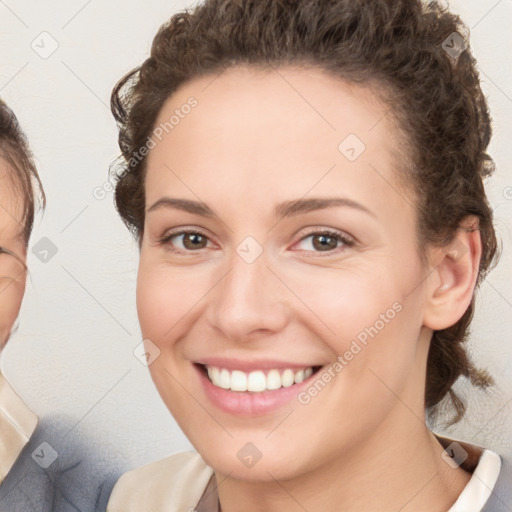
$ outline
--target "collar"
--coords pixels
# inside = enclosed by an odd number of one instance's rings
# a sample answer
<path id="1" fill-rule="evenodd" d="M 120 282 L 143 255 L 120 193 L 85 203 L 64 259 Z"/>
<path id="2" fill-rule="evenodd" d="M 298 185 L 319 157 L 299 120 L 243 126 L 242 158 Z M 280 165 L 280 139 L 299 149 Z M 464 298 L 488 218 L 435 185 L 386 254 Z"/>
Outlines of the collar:
<path id="1" fill-rule="evenodd" d="M 36 427 L 38 420 L 37 416 L 28 408 L 17 394 L 16 394 L 2 374 L 0 372 L 0 484 L 14 464 L 20 453 L 30 438 Z"/>
<path id="2" fill-rule="evenodd" d="M 484 450 L 474 471 L 470 480 L 448 512 L 477 512 L 481 511 L 488 501 L 493 491 L 499 476 L 501 468 L 501 459 L 499 455 L 490 450 Z"/>
<path id="3" fill-rule="evenodd" d="M 219 498 L 218 500 L 217 486 L 215 474 L 212 475 L 206 488 L 195 509 L 196 512 L 219 512 L 220 508 Z"/>

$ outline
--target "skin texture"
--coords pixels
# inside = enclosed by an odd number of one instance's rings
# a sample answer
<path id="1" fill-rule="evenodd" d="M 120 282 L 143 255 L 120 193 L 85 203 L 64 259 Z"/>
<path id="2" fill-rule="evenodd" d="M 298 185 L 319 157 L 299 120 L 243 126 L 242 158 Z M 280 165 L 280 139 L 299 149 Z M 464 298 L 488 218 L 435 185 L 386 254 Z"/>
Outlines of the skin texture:
<path id="1" fill-rule="evenodd" d="M 403 148 L 396 128 L 372 91 L 338 80 L 316 69 L 281 68 L 267 72 L 238 66 L 218 76 L 203 76 L 182 86 L 165 104 L 155 125 L 165 121 L 193 95 L 199 105 L 149 151 L 146 181 L 146 218 L 141 250 L 137 292 L 138 315 L 144 337 L 161 352 L 149 368 L 159 393 L 189 439 L 216 473 L 222 511 L 231 512 L 243 501 L 245 511 L 346 510 L 419 511 L 448 510 L 470 477 L 463 469 L 452 469 L 441 458 L 442 448 L 424 424 L 425 364 L 432 330 L 454 324 L 468 306 L 473 291 L 481 248 L 478 232 L 461 230 L 451 246 L 429 250 L 430 268 L 423 267 L 418 249 L 412 195 L 399 184 L 395 171 Z M 212 356 L 247 361 L 274 360 L 305 365 L 330 365 L 350 348 L 352 341 L 398 302 L 402 310 L 305 406 L 294 399 L 270 414 L 243 417 L 221 411 L 206 397 L 193 363 Z M 371 213 L 347 206 L 326 208 L 278 219 L 274 214 L 275 206 L 290 199 L 343 197 L 361 205 Z M 217 215 L 210 218 L 154 204 L 165 197 L 204 201 Z M 331 229 L 356 241 L 352 246 L 339 241 L 327 256 L 312 234 Z M 355 161 L 349 161 L 337 148 L 349 134 L 356 134 L 367 148 Z M 236 251 L 245 237 L 252 236 L 264 252 L 249 264 Z M 250 441 L 263 456 L 249 469 L 236 455 Z M 208 240 L 197 249 L 178 232 L 185 228 L 204 232 Z"/>
<path id="2" fill-rule="evenodd" d="M 0 252 L 0 349 L 6 344 L 15 321 L 18 315 L 25 289 L 26 275 L 25 263 L 26 259 L 26 245 L 22 237 L 22 203 L 20 199 L 20 195 L 15 189 L 8 176 L 9 171 L 4 161 L 0 158 L 0 246 L 16 255 L 18 259 L 12 255 Z"/>

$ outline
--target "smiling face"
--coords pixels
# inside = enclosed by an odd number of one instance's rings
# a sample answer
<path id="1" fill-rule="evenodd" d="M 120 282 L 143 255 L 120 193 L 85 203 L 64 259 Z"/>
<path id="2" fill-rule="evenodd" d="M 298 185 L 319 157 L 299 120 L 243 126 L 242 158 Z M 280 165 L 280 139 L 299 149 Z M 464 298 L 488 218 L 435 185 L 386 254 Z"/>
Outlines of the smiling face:
<path id="1" fill-rule="evenodd" d="M 23 207 L 21 195 L 16 189 L 7 174 L 9 170 L 4 161 L 0 158 L 0 299 L 0 349 L 4 346 L 8 339 L 14 323 L 18 315 L 25 289 L 26 275 L 25 261 L 26 257 L 26 244 L 23 238 L 22 229 Z"/>
<path id="2" fill-rule="evenodd" d="M 158 355 L 149 368 L 163 400 L 197 450 L 217 472 L 237 478 L 259 480 L 291 478 L 350 457 L 358 446 L 377 447 L 388 436 L 408 436 L 423 415 L 425 367 L 430 333 L 423 325 L 425 272 L 418 253 L 412 197 L 399 185 L 395 170 L 400 162 L 400 141 L 385 109 L 369 90 L 347 84 L 320 71 L 285 68 L 270 72 L 238 67 L 215 77 L 202 77 L 185 84 L 164 104 L 155 127 L 181 112 L 180 119 L 150 151 L 147 162 L 145 223 L 138 276 L 137 300 L 140 323 L 149 353 Z M 194 109 L 182 108 L 192 96 L 198 101 Z"/>

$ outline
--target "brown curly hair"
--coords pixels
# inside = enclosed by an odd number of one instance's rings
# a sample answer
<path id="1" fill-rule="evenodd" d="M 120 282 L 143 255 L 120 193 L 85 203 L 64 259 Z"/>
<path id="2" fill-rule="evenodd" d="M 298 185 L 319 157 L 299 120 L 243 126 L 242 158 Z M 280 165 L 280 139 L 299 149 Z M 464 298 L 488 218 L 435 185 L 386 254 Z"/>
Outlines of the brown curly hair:
<path id="1" fill-rule="evenodd" d="M 160 28 L 153 41 L 150 57 L 118 82 L 112 93 L 111 107 L 119 129 L 120 160 L 112 169 L 116 179 L 115 204 L 125 223 L 140 241 L 143 235 L 145 199 L 144 182 L 146 157 L 133 159 L 151 134 L 163 103 L 186 81 L 203 75 L 218 73 L 232 66 L 247 65 L 270 68 L 283 65 L 314 66 L 347 81 L 364 85 L 377 84 L 379 97 L 386 103 L 405 141 L 408 164 L 397 175 L 412 187 L 417 215 L 418 243 L 424 257 L 428 244 L 441 246 L 451 241 L 464 218 L 469 215 L 477 216 L 483 248 L 477 285 L 497 260 L 497 242 L 490 209 L 482 180 L 493 172 L 493 163 L 486 151 L 491 135 L 491 122 L 486 101 L 481 89 L 475 60 L 467 47 L 458 55 L 447 51 L 453 44 L 454 32 L 459 45 L 466 30 L 459 17 L 447 11 L 436 2 L 426 4 L 415 0 L 207 0 L 195 8 L 177 13 Z M 474 385 L 484 388 L 493 382 L 487 373 L 477 370 L 469 359 L 465 346 L 474 309 L 474 294 L 470 305 L 456 325 L 433 333 L 427 364 L 425 403 L 429 419 L 435 419 L 440 407 L 451 403 L 454 413 L 448 423 L 460 421 L 466 406 L 451 387 L 460 376 L 468 377 Z"/>
<path id="2" fill-rule="evenodd" d="M 33 224 L 36 207 L 38 200 L 44 209 L 45 203 L 45 197 L 41 182 L 26 138 L 14 113 L 2 99 L 0 99 L 0 158 L 7 164 L 9 171 L 6 176 L 21 194 L 23 203 L 23 217 L 19 221 L 24 242 L 28 244 Z"/>

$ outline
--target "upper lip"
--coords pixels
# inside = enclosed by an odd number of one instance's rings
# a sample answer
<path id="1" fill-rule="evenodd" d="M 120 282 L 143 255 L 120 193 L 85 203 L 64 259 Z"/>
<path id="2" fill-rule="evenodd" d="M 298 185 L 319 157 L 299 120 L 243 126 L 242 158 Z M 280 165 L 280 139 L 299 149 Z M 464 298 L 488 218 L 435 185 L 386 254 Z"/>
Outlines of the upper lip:
<path id="1" fill-rule="evenodd" d="M 259 370 L 282 369 L 300 369 L 319 366 L 323 366 L 323 363 L 319 364 L 303 363 L 265 359 L 252 360 L 232 359 L 209 357 L 195 361 L 195 363 L 205 366 L 222 368 L 229 370 L 238 370 L 248 372 Z"/>

